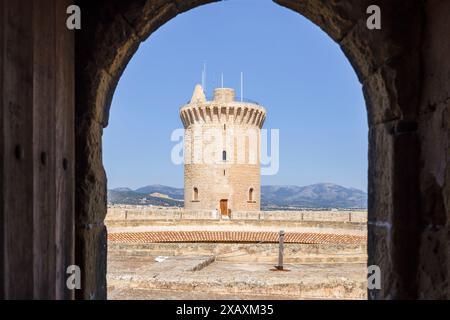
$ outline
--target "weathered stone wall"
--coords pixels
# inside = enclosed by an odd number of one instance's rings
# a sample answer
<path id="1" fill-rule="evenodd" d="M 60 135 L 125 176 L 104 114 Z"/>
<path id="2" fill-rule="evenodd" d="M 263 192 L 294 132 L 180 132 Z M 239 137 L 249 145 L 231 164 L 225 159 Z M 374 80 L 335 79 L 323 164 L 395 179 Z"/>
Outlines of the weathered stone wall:
<path id="1" fill-rule="evenodd" d="M 418 234 L 420 238 L 419 244 L 417 275 L 418 298 L 450 299 L 450 228 L 449 224 L 450 216 L 450 82 L 450 38 L 446 34 L 446 30 L 450 30 L 450 1 L 431 0 L 426 2 L 424 16 L 427 23 L 423 31 L 423 40 L 421 49 L 422 69 L 422 90 L 418 120 L 418 138 L 421 150 L 420 159 L 420 210 Z"/>
<path id="2" fill-rule="evenodd" d="M 200 164 L 194 165 L 185 165 L 185 177 L 184 181 L 185 187 L 185 208 L 188 210 L 216 210 L 220 213 L 220 199 L 228 199 L 228 208 L 233 212 L 239 210 L 259 210 L 260 206 L 260 167 L 255 165 L 235 164 L 212 165 Z M 254 188 L 253 197 L 254 200 L 250 202 L 248 198 L 249 188 Z M 198 188 L 198 200 L 194 200 L 193 193 L 194 187 Z"/>
<path id="3" fill-rule="evenodd" d="M 144 256 L 153 255 L 173 256 L 186 255 L 190 256 L 195 255 L 215 255 L 217 260 L 232 261 L 240 261 L 277 262 L 279 249 L 279 244 L 269 243 L 252 244 L 246 243 L 200 243 L 193 245 L 190 243 L 155 243 L 139 244 L 111 243 L 108 249 L 118 255 L 130 253 L 136 256 L 140 255 Z M 285 256 L 284 263 L 356 263 L 354 262 L 365 263 L 367 260 L 367 246 L 364 244 L 308 244 L 286 243 L 284 249 Z"/>
<path id="4" fill-rule="evenodd" d="M 361 211 L 342 211 L 338 212 L 326 211 L 261 211 L 251 212 L 239 211 L 231 213 L 231 219 L 238 220 L 264 220 L 295 221 L 324 221 L 347 222 L 367 222 L 367 212 Z"/>
<path id="5" fill-rule="evenodd" d="M 229 217 L 232 220 L 256 220 L 279 221 L 319 221 L 342 222 L 367 222 L 367 212 L 361 211 L 348 211 L 342 212 L 320 211 L 233 211 Z M 109 208 L 106 218 L 107 221 L 120 220 L 173 220 L 177 221 L 182 220 L 221 220 L 221 215 L 216 212 L 208 210 L 175 210 L 144 208 L 137 209 L 135 208 Z"/>
<path id="6" fill-rule="evenodd" d="M 223 230 L 234 229 L 242 231 L 257 230 L 270 230 L 277 231 L 289 229 L 308 228 L 322 228 L 334 229 L 367 231 L 367 223 L 361 222 L 318 221 L 294 220 L 284 221 L 286 220 L 236 220 L 202 219 L 183 219 L 179 220 L 173 219 L 140 219 L 136 217 L 133 219 L 110 219 L 108 218 L 104 221 L 108 228 L 141 227 L 150 228 L 154 230 L 163 230 L 169 227 L 178 230 L 201 229 L 205 230 L 218 229 Z"/>

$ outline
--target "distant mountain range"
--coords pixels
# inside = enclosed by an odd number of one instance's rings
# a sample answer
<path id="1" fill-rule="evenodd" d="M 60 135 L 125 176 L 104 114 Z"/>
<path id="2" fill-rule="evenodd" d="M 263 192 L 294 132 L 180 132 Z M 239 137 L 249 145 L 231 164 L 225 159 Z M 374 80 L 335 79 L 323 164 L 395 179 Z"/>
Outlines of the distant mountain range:
<path id="1" fill-rule="evenodd" d="M 321 183 L 307 186 L 261 186 L 261 206 L 263 210 L 286 210 L 298 208 L 367 208 L 367 194 L 360 190 L 353 188 L 347 188 L 335 184 L 327 183 Z M 160 185 L 150 185 L 134 190 L 127 188 L 119 188 L 108 190 L 108 202 L 112 204 L 119 204 L 150 205 L 172 207 L 183 207 L 184 191 L 182 188 L 176 188 Z"/>
<path id="2" fill-rule="evenodd" d="M 158 192 L 139 192 L 136 190 L 132 190 L 128 188 L 116 188 L 118 189 L 108 190 L 108 202 L 112 204 L 144 205 L 149 205 L 169 207 L 183 207 L 184 203 L 183 200 L 171 198 L 169 195 Z"/>
<path id="3" fill-rule="evenodd" d="M 367 208 L 367 194 L 360 190 L 353 188 L 346 188 L 335 184 L 327 183 L 322 183 L 306 186 L 261 186 L 261 206 L 266 208 L 287 207 L 318 208 Z"/>

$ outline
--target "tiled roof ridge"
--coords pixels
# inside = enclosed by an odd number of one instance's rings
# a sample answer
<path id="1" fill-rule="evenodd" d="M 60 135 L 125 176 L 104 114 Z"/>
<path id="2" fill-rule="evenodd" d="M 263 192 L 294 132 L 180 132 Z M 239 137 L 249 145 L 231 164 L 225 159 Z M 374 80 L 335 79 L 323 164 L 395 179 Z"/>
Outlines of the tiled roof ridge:
<path id="1" fill-rule="evenodd" d="M 254 232 L 232 231 L 152 231 L 154 232 L 118 233 L 110 233 L 108 236 L 108 241 L 120 243 L 159 243 L 182 242 L 216 242 L 257 243 L 261 242 L 268 243 L 278 243 L 279 237 L 277 232 Z M 349 235 L 326 233 L 302 233 L 295 232 L 286 234 L 284 242 L 289 243 L 316 244 L 362 244 L 367 242 L 367 237 L 359 235 Z"/>

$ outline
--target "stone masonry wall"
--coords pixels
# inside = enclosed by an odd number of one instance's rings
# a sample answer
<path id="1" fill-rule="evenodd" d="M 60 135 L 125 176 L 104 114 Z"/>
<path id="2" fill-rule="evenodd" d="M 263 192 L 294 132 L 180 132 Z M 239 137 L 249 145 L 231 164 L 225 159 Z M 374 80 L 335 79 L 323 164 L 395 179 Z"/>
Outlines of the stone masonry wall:
<path id="1" fill-rule="evenodd" d="M 220 212 L 220 199 L 228 199 L 228 207 L 232 212 L 242 210 L 259 210 L 260 206 L 260 170 L 259 166 L 253 165 L 185 165 L 185 208 L 188 210 L 216 210 Z M 253 197 L 253 201 L 248 201 L 248 193 L 250 188 L 254 188 Z M 194 200 L 193 191 L 194 187 L 198 188 L 198 201 Z"/>
<path id="2" fill-rule="evenodd" d="M 363 211 L 344 211 L 340 212 L 324 211 L 233 211 L 229 218 L 232 220 L 256 220 L 279 221 L 318 221 L 341 222 L 350 222 L 363 223 L 367 222 L 367 212 Z M 207 210 L 185 210 L 181 209 L 177 210 L 145 208 L 116 208 L 109 208 L 107 213 L 106 220 L 110 221 L 119 220 L 206 220 L 221 220 L 220 215 Z"/>

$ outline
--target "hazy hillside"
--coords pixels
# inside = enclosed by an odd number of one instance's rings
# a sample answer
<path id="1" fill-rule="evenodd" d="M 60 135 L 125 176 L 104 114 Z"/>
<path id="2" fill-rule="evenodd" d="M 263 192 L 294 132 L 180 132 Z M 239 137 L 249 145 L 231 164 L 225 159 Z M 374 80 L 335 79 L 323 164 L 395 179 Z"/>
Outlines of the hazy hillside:
<path id="1" fill-rule="evenodd" d="M 312 208 L 367 208 L 367 194 L 360 190 L 352 188 L 346 188 L 335 184 L 327 183 L 321 183 L 307 186 L 261 186 L 261 193 L 262 196 L 261 203 L 262 209 Z M 108 202 L 115 204 L 139 204 L 165 206 L 183 206 L 184 192 L 182 188 L 176 188 L 160 185 L 150 185 L 134 190 L 127 188 L 118 188 L 108 191 Z"/>
<path id="2" fill-rule="evenodd" d="M 298 186 L 261 186 L 262 207 L 308 207 L 315 208 L 319 207 L 326 208 L 366 208 L 367 204 L 367 194 L 360 190 L 352 188 L 346 188 L 338 185 L 327 183 L 322 183 L 302 187 Z"/>
<path id="3" fill-rule="evenodd" d="M 176 188 L 160 185 L 149 185 L 135 190 L 135 192 L 147 194 L 157 193 L 164 194 L 168 196 L 173 199 L 185 200 L 184 199 L 184 190 L 180 188 Z"/>
<path id="4" fill-rule="evenodd" d="M 144 193 L 137 192 L 130 189 L 124 190 L 128 188 L 116 188 L 118 189 L 108 190 L 108 202 L 114 204 L 144 205 L 166 206 L 169 207 L 183 207 L 183 201 L 173 199 L 164 197 L 159 197 L 151 196 L 152 192 L 148 194 Z"/>

